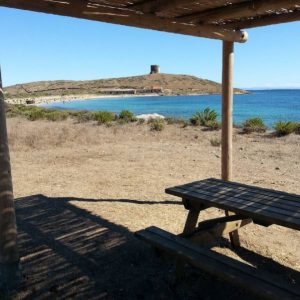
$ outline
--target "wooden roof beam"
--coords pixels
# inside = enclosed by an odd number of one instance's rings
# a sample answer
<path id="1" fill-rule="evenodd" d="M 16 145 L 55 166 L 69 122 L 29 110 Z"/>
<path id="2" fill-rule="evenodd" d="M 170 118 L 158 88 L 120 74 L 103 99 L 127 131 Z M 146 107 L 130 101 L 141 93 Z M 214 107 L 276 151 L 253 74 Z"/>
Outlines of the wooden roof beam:
<path id="1" fill-rule="evenodd" d="M 194 21 L 195 22 L 207 23 L 222 20 L 237 19 L 257 16 L 267 14 L 268 11 L 274 11 L 284 9 L 288 10 L 293 9 L 293 10 L 300 6 L 300 0 L 252 0 L 225 6 L 219 8 L 211 9 L 201 12 L 183 16 L 177 18 L 178 20 L 188 22 Z"/>
<path id="2" fill-rule="evenodd" d="M 230 29 L 238 29 L 236 30 L 242 29 L 259 27 L 263 26 L 274 25 L 278 24 L 291 22 L 300 21 L 300 10 L 297 10 L 297 11 L 289 13 L 275 15 L 267 16 L 261 16 L 263 17 L 253 19 L 236 22 L 229 23 L 222 26 L 223 27 Z"/>
<path id="3" fill-rule="evenodd" d="M 77 6 L 73 5 L 75 1 L 82 1 L 80 0 L 76 0 L 60 2 L 47 0 L 34 0 L 30 1 L 16 0 L 0 0 L 0 6 L 15 8 L 33 11 L 73 17 L 91 20 L 111 23 L 161 31 L 189 35 L 199 37 L 203 37 L 229 41 L 242 43 L 247 41 L 248 36 L 246 32 L 232 30 L 213 25 L 194 25 L 181 23 L 173 20 L 156 17 L 150 14 L 146 14 L 138 13 L 132 10 L 115 8 L 101 5 L 94 7 L 87 4 L 87 8 L 80 11 Z"/>
<path id="4" fill-rule="evenodd" d="M 173 9 L 181 5 L 187 5 L 195 2 L 195 0 L 147 0 L 149 1 L 145 1 L 133 4 L 134 5 L 129 6 L 130 8 L 138 11 L 142 11 L 146 13 L 159 13 L 173 8 Z"/>

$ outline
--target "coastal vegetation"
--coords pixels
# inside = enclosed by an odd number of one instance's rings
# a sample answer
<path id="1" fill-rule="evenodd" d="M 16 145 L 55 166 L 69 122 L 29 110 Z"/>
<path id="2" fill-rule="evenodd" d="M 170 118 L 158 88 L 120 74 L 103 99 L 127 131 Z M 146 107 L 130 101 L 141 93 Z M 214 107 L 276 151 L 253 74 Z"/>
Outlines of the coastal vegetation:
<path id="1" fill-rule="evenodd" d="M 217 120 L 217 116 L 218 116 L 215 110 L 211 110 L 211 109 L 207 107 L 203 111 L 197 112 L 194 114 L 190 120 L 191 124 L 195 125 L 206 126 L 212 122 L 214 122 Z"/>
<path id="2" fill-rule="evenodd" d="M 190 123 L 195 126 L 203 126 L 210 130 L 217 130 L 221 128 L 221 123 L 217 121 L 218 114 L 217 113 L 215 110 L 211 110 L 211 109 L 207 107 L 203 111 L 197 112 L 194 114 L 190 120 Z"/>
<path id="3" fill-rule="evenodd" d="M 288 121 L 287 122 L 283 121 L 279 121 L 274 124 L 274 127 L 276 135 L 280 137 L 281 136 L 285 136 L 290 134 L 294 132 L 296 128 L 296 123 Z"/>
<path id="4" fill-rule="evenodd" d="M 166 117 L 165 120 L 168 125 L 176 124 L 185 127 L 189 125 L 189 122 L 186 120 L 182 118 L 168 117 Z"/>
<path id="5" fill-rule="evenodd" d="M 131 122 L 135 122 L 137 120 L 134 114 L 128 110 L 122 110 L 119 115 L 119 119 L 122 120 L 127 123 Z"/>
<path id="6" fill-rule="evenodd" d="M 115 121 L 117 118 L 117 117 L 114 113 L 106 111 L 97 111 L 92 113 L 93 115 L 93 120 L 98 122 L 98 124 L 104 124 Z"/>
<path id="7" fill-rule="evenodd" d="M 18 105 L 7 105 L 7 118 L 20 117 L 25 118 L 31 121 L 44 120 L 55 122 L 59 121 L 63 121 L 67 119 L 73 119 L 76 123 L 95 122 L 99 125 L 104 125 L 111 126 L 114 124 L 120 124 L 135 123 L 139 125 L 146 123 L 144 119 L 138 118 L 129 110 L 123 110 L 118 114 L 107 111 L 85 111 L 50 109 L 36 106 Z M 216 111 L 206 107 L 203 111 L 196 112 L 189 120 L 173 117 L 167 117 L 163 119 L 151 119 L 147 122 L 149 125 L 151 131 L 162 131 L 166 125 L 177 125 L 183 128 L 189 126 L 200 127 L 204 130 L 217 130 L 221 129 L 221 122 L 218 121 L 218 115 Z M 261 134 L 265 133 L 268 129 L 263 120 L 258 117 L 246 119 L 246 121 L 240 126 L 235 127 L 245 134 L 257 133 Z M 280 137 L 288 135 L 292 133 L 300 134 L 300 122 L 280 121 L 274 124 L 274 135 Z M 212 140 L 211 144 L 219 144 Z"/>
<path id="8" fill-rule="evenodd" d="M 294 131 L 296 134 L 300 134 L 300 122 L 296 122 L 295 125 Z"/>
<path id="9" fill-rule="evenodd" d="M 242 128 L 244 133 L 251 133 L 255 132 L 260 133 L 265 132 L 267 128 L 262 119 L 258 117 L 254 118 L 247 119 L 242 125 Z"/>
<path id="10" fill-rule="evenodd" d="M 162 131 L 165 127 L 165 121 L 162 119 L 153 119 L 149 121 L 150 127 L 151 130 L 154 131 Z"/>

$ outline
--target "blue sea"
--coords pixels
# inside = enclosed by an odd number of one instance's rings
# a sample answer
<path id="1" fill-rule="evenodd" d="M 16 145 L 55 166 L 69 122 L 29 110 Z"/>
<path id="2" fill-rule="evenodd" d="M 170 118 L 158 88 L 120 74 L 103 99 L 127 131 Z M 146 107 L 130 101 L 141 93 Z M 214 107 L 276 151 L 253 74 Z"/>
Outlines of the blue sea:
<path id="1" fill-rule="evenodd" d="M 202 95 L 200 96 L 161 96 L 145 97 L 139 96 L 135 97 L 103 98 L 88 100 L 78 100 L 69 102 L 44 105 L 43 107 L 64 109 L 85 110 L 105 110 L 117 113 L 125 109 L 132 111 L 136 115 L 142 114 L 157 113 L 166 116 L 174 117 L 189 118 L 196 112 L 208 107 L 217 111 L 220 117 L 221 109 L 221 95 Z M 265 121 L 266 125 L 270 127 L 277 121 L 300 121 L 300 89 L 298 90 L 260 90 L 250 91 L 250 94 L 234 96 L 234 105 L 233 116 L 235 124 L 240 124 L 245 120 L 252 117 L 260 117 Z"/>

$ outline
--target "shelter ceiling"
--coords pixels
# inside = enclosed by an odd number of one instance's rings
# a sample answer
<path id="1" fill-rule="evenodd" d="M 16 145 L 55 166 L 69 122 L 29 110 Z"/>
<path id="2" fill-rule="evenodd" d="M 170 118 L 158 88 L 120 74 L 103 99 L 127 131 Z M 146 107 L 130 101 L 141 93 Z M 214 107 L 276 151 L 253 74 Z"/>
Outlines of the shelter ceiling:
<path id="1" fill-rule="evenodd" d="M 247 40 L 247 34 L 239 30 L 243 29 L 300 20 L 300 0 L 254 0 L 250 1 L 232 0 L 231 1 L 223 0 L 140 0 L 125 1 L 117 0 L 4 0 L 0 0 L 0 5 L 8 7 L 68 16 L 112 23 L 162 31 L 219 39 L 238 42 L 243 42 Z"/>

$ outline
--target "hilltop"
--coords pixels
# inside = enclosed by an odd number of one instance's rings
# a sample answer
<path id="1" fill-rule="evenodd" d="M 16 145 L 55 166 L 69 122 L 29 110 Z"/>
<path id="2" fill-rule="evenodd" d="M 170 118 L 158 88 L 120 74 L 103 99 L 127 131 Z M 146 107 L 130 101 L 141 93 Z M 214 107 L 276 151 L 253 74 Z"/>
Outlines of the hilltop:
<path id="1" fill-rule="evenodd" d="M 118 78 L 83 81 L 67 81 L 63 80 L 55 81 L 44 81 L 13 85 L 4 89 L 5 96 L 8 101 L 14 99 L 24 99 L 28 98 L 33 99 L 39 97 L 49 97 L 53 96 L 58 97 L 63 96 L 98 95 L 111 95 L 134 94 L 140 95 L 145 94 L 176 95 L 199 94 L 221 94 L 221 84 L 216 82 L 188 75 L 183 75 L 165 74 L 161 73 L 155 74 Z M 235 93 L 247 93 L 243 90 L 235 89 Z"/>

